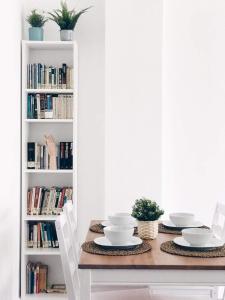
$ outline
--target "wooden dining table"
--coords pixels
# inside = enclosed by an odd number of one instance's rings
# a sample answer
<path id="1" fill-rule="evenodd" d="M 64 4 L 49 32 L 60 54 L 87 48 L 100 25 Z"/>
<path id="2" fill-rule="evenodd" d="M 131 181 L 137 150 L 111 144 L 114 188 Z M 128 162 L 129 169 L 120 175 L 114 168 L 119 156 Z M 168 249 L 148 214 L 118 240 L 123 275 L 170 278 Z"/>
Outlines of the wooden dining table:
<path id="1" fill-rule="evenodd" d="M 171 234 L 159 233 L 158 237 L 150 242 L 153 249 L 143 254 L 124 256 L 110 256 L 91 254 L 81 251 L 78 267 L 80 275 L 81 295 L 81 300 L 91 300 L 91 285 L 128 285 L 181 286 L 225 286 L 225 257 L 219 258 L 207 258 L 187 257 L 169 254 L 159 250 L 162 243 L 173 239 L 177 235 Z M 94 233 L 89 230 L 87 234 L 86 241 L 91 241 L 102 235 Z M 93 220 L 90 225 L 102 222 L 98 220 Z"/>

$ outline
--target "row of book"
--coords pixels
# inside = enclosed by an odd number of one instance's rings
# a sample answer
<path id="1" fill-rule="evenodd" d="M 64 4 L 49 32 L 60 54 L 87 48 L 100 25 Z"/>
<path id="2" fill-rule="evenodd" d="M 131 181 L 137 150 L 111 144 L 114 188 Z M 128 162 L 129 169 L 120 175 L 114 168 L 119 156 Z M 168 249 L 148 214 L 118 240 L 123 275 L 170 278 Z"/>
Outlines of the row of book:
<path id="1" fill-rule="evenodd" d="M 26 266 L 26 293 L 29 294 L 50 293 L 66 293 L 66 285 L 64 284 L 51 284 L 49 287 L 48 280 L 48 266 L 39 262 L 35 263 L 29 261 Z"/>
<path id="2" fill-rule="evenodd" d="M 27 88 L 30 89 L 72 89 L 73 87 L 73 68 L 68 66 L 65 62 L 60 67 L 56 66 L 48 66 L 44 64 L 40 63 L 34 63 L 32 64 L 28 64 L 27 67 Z"/>
<path id="3" fill-rule="evenodd" d="M 48 266 L 38 262 L 39 263 L 36 263 L 28 262 L 26 266 L 26 292 L 27 294 L 31 294 L 46 293 L 47 291 L 47 284 L 48 270 Z"/>
<path id="4" fill-rule="evenodd" d="M 28 142 L 27 145 L 27 168 L 30 169 L 53 169 L 50 163 L 50 157 L 48 147 L 47 145 L 38 143 L 36 142 Z M 56 168 L 59 169 L 73 169 L 73 142 L 59 142 L 61 143 L 55 145 L 56 149 Z"/>
<path id="5" fill-rule="evenodd" d="M 55 223 L 53 222 L 44 222 L 28 221 L 27 224 L 27 247 L 30 248 L 58 248 L 59 246 L 58 240 L 56 232 Z"/>
<path id="6" fill-rule="evenodd" d="M 73 117 L 73 96 L 70 94 L 58 94 L 60 95 L 54 94 L 28 94 L 27 101 L 27 118 L 30 119 L 72 119 Z"/>
<path id="7" fill-rule="evenodd" d="M 73 197 L 73 189 L 70 187 L 53 187 L 49 188 L 38 186 L 36 186 L 29 189 L 27 195 L 27 214 L 30 215 L 57 215 L 61 213 L 63 209 L 64 204 L 69 201 L 72 201 Z"/>

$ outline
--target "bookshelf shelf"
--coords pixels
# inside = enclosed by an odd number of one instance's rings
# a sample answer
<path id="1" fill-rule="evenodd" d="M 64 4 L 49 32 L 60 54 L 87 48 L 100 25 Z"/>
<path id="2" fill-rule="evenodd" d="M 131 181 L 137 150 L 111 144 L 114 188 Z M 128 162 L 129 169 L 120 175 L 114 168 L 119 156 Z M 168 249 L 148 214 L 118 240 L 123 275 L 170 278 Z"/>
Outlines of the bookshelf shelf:
<path id="1" fill-rule="evenodd" d="M 26 46 L 28 49 L 35 50 L 70 50 L 74 50 L 74 42 L 68 41 L 43 41 L 26 41 Z"/>
<path id="2" fill-rule="evenodd" d="M 73 174 L 73 170 L 62 169 L 54 170 L 36 169 L 25 169 L 25 173 L 41 174 Z"/>
<path id="3" fill-rule="evenodd" d="M 57 217 L 57 215 L 28 215 L 23 219 L 26 221 L 55 221 Z"/>
<path id="4" fill-rule="evenodd" d="M 48 283 L 49 287 L 53 284 L 65 284 L 62 267 L 59 248 L 27 248 L 27 238 L 30 231 L 30 226 L 40 222 L 54 225 L 57 215 L 27 215 L 27 198 L 28 192 L 41 186 L 49 190 L 52 186 L 61 188 L 68 187 L 73 188 L 73 201 L 77 204 L 77 159 L 75 154 L 77 153 L 77 127 L 78 95 L 78 51 L 76 42 L 46 41 L 22 41 L 22 96 L 21 125 L 22 129 L 21 140 L 22 147 L 21 152 L 21 229 L 21 299 L 36 299 L 63 300 L 67 299 L 66 294 L 51 293 L 27 294 L 27 267 L 28 261 L 34 265 L 38 263 L 48 266 Z M 44 135 L 52 135 L 57 142 L 72 142 L 73 154 L 72 160 L 74 169 L 59 169 L 55 170 L 47 169 L 27 169 L 27 143 L 30 142 L 44 143 Z M 36 95 L 28 95 L 30 94 L 47 94 L 47 96 L 38 95 L 39 99 L 51 99 L 55 98 L 54 101 L 71 99 L 72 106 L 63 106 L 63 114 L 59 111 L 61 117 L 68 117 L 71 119 L 28 119 L 29 113 L 34 111 L 43 112 L 45 117 L 50 117 L 44 113 L 53 111 L 53 104 L 48 106 L 49 102 L 41 102 L 48 105 L 40 106 Z M 53 71 L 48 74 L 56 74 L 54 70 L 62 77 L 56 77 L 58 84 L 67 84 L 62 86 L 73 87 L 61 89 L 54 88 L 50 89 L 41 88 L 35 89 L 27 87 L 34 87 L 41 86 L 40 82 L 48 84 L 53 77 L 45 81 L 47 77 L 40 76 L 46 76 L 48 68 Z M 39 66 L 31 69 L 31 65 L 36 66 L 38 63 L 44 66 L 43 73 L 40 72 Z M 35 84 L 30 84 L 32 80 L 36 80 Z M 30 102 L 33 96 L 36 102 Z M 53 102 L 59 105 L 59 102 Z M 58 106 L 54 106 L 57 110 Z M 42 231 L 46 232 L 46 228 Z"/>
<path id="5" fill-rule="evenodd" d="M 74 90 L 72 89 L 25 89 L 25 92 L 28 93 L 36 93 L 53 94 L 73 94 L 74 92 Z"/>
<path id="6" fill-rule="evenodd" d="M 59 248 L 36 248 L 38 249 L 32 248 L 26 248 L 25 253 L 25 255 L 60 255 L 60 253 Z"/>
<path id="7" fill-rule="evenodd" d="M 73 123 L 73 119 L 25 119 L 25 122 L 30 123 Z"/>
<path id="8" fill-rule="evenodd" d="M 50 293 L 41 293 L 37 294 L 26 294 L 25 297 L 26 300 L 31 299 L 31 300 L 34 299 L 43 300 L 41 299 L 45 300 L 43 299 L 52 300 L 67 300 L 68 298 L 66 294 Z"/>

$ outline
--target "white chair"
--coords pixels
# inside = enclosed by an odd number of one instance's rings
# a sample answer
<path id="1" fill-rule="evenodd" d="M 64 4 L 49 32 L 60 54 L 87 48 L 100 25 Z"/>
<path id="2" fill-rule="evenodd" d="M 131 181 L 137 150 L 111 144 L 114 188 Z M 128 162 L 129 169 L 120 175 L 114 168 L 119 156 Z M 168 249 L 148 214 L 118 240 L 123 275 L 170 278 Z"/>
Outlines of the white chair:
<path id="1" fill-rule="evenodd" d="M 217 203 L 213 218 L 212 225 L 211 227 L 215 236 L 225 242 L 225 204 L 218 202 Z"/>
<path id="2" fill-rule="evenodd" d="M 64 206 L 63 208 L 63 212 L 65 213 L 67 220 L 69 224 L 69 230 L 72 241 L 72 245 L 74 252 L 76 255 L 78 261 L 79 257 L 80 250 L 79 239 L 77 229 L 77 212 L 74 205 L 70 199 Z"/>
<path id="3" fill-rule="evenodd" d="M 221 203 L 222 202 L 217 202 L 213 217 L 211 229 L 212 229 L 215 236 L 220 239 L 225 243 L 225 204 Z M 223 297 L 222 299 L 225 300 L 225 290 L 224 288 Z M 217 294 L 218 296 L 218 291 Z"/>
<path id="4" fill-rule="evenodd" d="M 60 247 L 60 251 L 63 269 L 67 290 L 68 300 L 80 300 L 80 286 L 78 265 L 78 261 L 73 249 L 72 242 L 70 234 L 69 223 L 68 223 L 65 215 L 61 214 L 57 219 L 55 223 L 58 238 Z M 149 290 L 147 289 L 137 290 L 122 291 L 112 292 L 113 291 L 108 292 L 94 293 L 93 300 L 102 299 L 106 300 L 107 299 L 111 300 L 116 299 L 114 300 L 125 299 L 137 299 L 137 296 L 141 300 L 149 300 Z M 136 298 L 133 297 L 136 295 Z M 123 296 L 123 298 L 120 297 Z"/>
<path id="5" fill-rule="evenodd" d="M 76 257 L 77 262 L 79 259 L 80 251 L 80 247 L 78 234 L 77 229 L 77 217 L 75 207 L 72 201 L 68 201 L 64 206 L 63 209 L 64 214 L 65 212 L 66 219 L 69 225 L 69 231 L 72 243 L 72 247 Z M 104 287 L 95 286 L 93 287 L 93 291 L 100 291 L 98 290 L 105 291 L 119 290 L 132 289 L 140 289 L 140 286 L 116 286 L 104 285 Z M 147 288 L 149 287 L 145 286 L 143 287 Z"/>

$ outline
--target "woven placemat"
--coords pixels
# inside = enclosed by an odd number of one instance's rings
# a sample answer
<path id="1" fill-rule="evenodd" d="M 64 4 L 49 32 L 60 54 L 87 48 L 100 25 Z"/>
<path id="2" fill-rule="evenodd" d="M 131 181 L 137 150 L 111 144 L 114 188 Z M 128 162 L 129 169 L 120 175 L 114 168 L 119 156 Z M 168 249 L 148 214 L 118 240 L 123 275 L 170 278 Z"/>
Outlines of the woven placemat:
<path id="1" fill-rule="evenodd" d="M 176 229 L 178 228 L 172 229 L 174 228 L 169 228 L 165 226 L 161 223 L 159 223 L 159 228 L 158 226 L 159 233 L 163 233 L 172 234 L 180 235 L 182 234 L 181 230 L 182 232 L 182 229 Z M 208 229 L 210 227 L 205 226 L 202 226 L 198 228 L 204 228 Z"/>
<path id="2" fill-rule="evenodd" d="M 185 249 L 177 245 L 172 241 L 169 241 L 162 243 L 160 247 L 161 250 L 170 254 L 174 254 L 175 255 L 192 257 L 205 258 L 225 257 L 225 246 L 212 250 L 205 251 L 199 250 L 194 251 Z"/>
<path id="3" fill-rule="evenodd" d="M 83 251 L 93 254 L 103 255 L 112 256 L 122 256 L 133 255 L 142 254 L 151 250 L 151 246 L 149 242 L 145 241 L 143 241 L 143 243 L 135 248 L 125 250 L 111 249 L 110 250 L 102 248 L 94 243 L 93 241 L 89 241 L 82 244 L 82 246 L 81 246 Z"/>
<path id="4" fill-rule="evenodd" d="M 102 234 L 104 233 L 103 228 L 105 227 L 101 225 L 103 224 L 96 224 L 92 225 L 89 229 L 90 229 L 90 231 L 97 233 Z M 139 233 L 138 232 L 136 227 L 135 226 L 134 233 L 135 234 Z"/>

